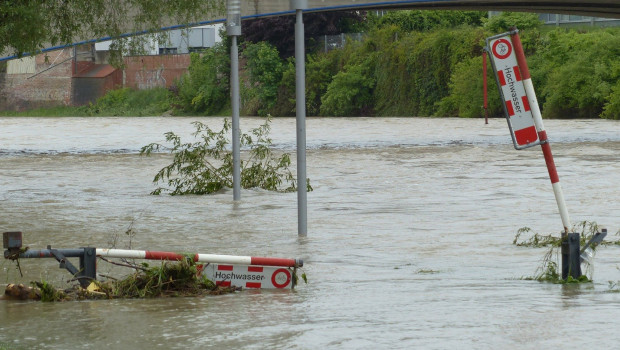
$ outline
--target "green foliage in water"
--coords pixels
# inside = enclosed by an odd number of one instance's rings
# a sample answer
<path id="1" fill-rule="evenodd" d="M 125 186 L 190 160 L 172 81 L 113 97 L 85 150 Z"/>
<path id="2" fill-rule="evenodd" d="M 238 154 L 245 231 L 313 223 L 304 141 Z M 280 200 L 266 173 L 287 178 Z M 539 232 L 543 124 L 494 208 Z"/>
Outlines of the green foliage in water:
<path id="1" fill-rule="evenodd" d="M 64 290 L 60 290 L 45 281 L 31 283 L 40 291 L 41 301 L 47 302 L 94 299 L 141 298 L 190 296 L 202 296 L 200 295 L 230 293 L 239 289 L 232 287 L 219 287 L 205 277 L 199 274 L 198 268 L 192 257 L 187 257 L 179 261 L 163 261 L 160 266 L 151 267 L 146 263 L 139 265 L 133 265 L 137 272 L 119 280 L 111 280 L 103 282 L 95 281 L 87 289 L 76 287 Z"/>
<path id="2" fill-rule="evenodd" d="M 64 300 L 67 294 L 62 291 L 57 289 L 50 284 L 46 281 L 42 281 L 40 282 L 33 282 L 32 285 L 39 288 L 41 297 L 41 301 L 46 302 L 51 302 Z"/>
<path id="3" fill-rule="evenodd" d="M 558 257 L 558 252 L 561 248 L 562 238 L 551 235 L 541 235 L 537 233 L 525 239 L 521 239 L 521 235 L 533 232 L 529 227 L 524 227 L 519 229 L 512 243 L 517 246 L 522 247 L 531 247 L 536 248 L 549 247 L 542 260 L 541 264 L 538 268 L 534 276 L 524 277 L 525 280 L 533 280 L 560 284 L 571 283 L 583 283 L 592 282 L 584 272 L 577 280 L 570 276 L 566 280 L 562 280 L 557 261 Z M 584 247 L 585 245 L 600 229 L 596 222 L 587 221 L 583 221 L 576 224 L 571 231 L 580 233 L 580 247 Z M 598 244 L 590 246 L 594 251 L 598 245 L 605 245 L 618 244 L 618 240 L 614 241 L 604 241 Z"/>
<path id="4" fill-rule="evenodd" d="M 173 154 L 173 162 L 159 171 L 155 176 L 153 182 L 157 184 L 163 183 L 167 187 L 159 187 L 151 193 L 157 195 L 168 191 L 170 195 L 207 194 L 217 192 L 225 187 L 232 188 L 233 184 L 233 158 L 227 137 L 231 128 L 230 120 L 224 119 L 223 128 L 219 131 L 213 130 L 208 126 L 200 122 L 193 123 L 196 129 L 193 135 L 198 141 L 184 143 L 179 136 L 172 132 L 165 133 L 166 142 L 171 143 L 170 147 L 157 143 L 153 143 L 143 147 L 140 154 L 149 156 L 152 152 L 165 150 Z M 296 190 L 296 181 L 289 167 L 291 162 L 288 152 L 276 157 L 271 148 L 272 141 L 268 136 L 270 129 L 270 118 L 267 118 L 264 124 L 241 135 L 241 147 L 249 149 L 247 158 L 241 160 L 241 188 L 260 188 L 268 190 L 290 192 Z M 308 179 L 306 183 L 308 191 L 312 190 Z"/>
<path id="5" fill-rule="evenodd" d="M 204 292 L 214 290 L 216 287 L 214 283 L 203 276 L 198 277 L 198 270 L 196 265 L 192 258 L 189 257 L 177 262 L 162 262 L 160 267 L 149 267 L 147 264 L 144 269 L 135 273 L 124 279 L 111 284 L 101 286 L 102 291 L 117 298 L 139 298 L 168 296 L 199 295 Z"/>
<path id="6" fill-rule="evenodd" d="M 620 119 L 620 78 L 617 83 L 612 87 L 612 92 L 606 99 L 605 105 L 603 107 L 603 111 L 601 115 L 602 118 L 611 119 L 616 119 L 616 120 Z"/>
<path id="7" fill-rule="evenodd" d="M 546 235 L 535 233 L 528 238 L 522 238 L 522 234 L 531 234 L 532 230 L 528 227 L 523 227 L 518 230 L 512 243 L 514 245 L 522 247 L 531 247 L 535 248 L 548 247 L 561 247 L 562 238 L 559 235 L 555 236 L 551 234 Z M 596 233 L 600 231 L 600 228 L 596 222 L 590 221 L 583 221 L 574 225 L 572 231 L 580 233 L 580 246 L 583 247 Z M 612 241 L 604 240 L 597 245 L 620 245 L 620 241 L 616 240 Z M 591 248 L 596 248 L 596 245 Z"/>

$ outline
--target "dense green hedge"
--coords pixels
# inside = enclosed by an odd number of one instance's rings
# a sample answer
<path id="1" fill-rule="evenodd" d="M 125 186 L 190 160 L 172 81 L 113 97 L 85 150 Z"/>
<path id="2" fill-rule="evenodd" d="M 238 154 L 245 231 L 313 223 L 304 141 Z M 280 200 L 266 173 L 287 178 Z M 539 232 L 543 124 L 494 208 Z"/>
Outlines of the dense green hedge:
<path id="1" fill-rule="evenodd" d="M 485 13 L 450 11 L 397 11 L 380 18 L 371 16 L 363 42 L 349 42 L 343 49 L 308 54 L 306 61 L 306 99 L 308 115 L 341 116 L 419 116 L 482 117 L 482 52 L 485 38 L 504 31 L 515 24 L 519 30 L 544 118 L 598 118 L 620 119 L 620 28 L 588 28 L 584 29 L 544 28 L 535 14 L 507 13 L 487 19 Z M 241 43 L 241 77 L 242 113 L 246 115 L 263 115 L 286 116 L 295 114 L 295 73 L 294 58 L 282 61 L 275 46 L 262 42 L 257 44 Z M 194 54 L 187 74 L 178 81 L 170 96 L 170 105 L 179 113 L 214 115 L 229 107 L 229 54 L 224 43 L 200 55 Z M 488 71 L 490 116 L 500 116 L 504 113 L 489 63 Z"/>

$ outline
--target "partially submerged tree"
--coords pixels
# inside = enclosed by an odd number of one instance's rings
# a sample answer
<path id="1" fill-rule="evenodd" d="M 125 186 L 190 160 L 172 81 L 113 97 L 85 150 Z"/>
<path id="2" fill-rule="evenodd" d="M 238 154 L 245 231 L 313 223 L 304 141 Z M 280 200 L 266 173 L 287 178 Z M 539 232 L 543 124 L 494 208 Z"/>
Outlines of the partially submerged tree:
<path id="1" fill-rule="evenodd" d="M 168 151 L 174 156 L 171 164 L 161 169 L 155 176 L 153 183 L 166 185 L 155 190 L 151 194 L 158 195 L 163 192 L 167 192 L 171 195 L 201 194 L 208 194 L 216 192 L 226 187 L 233 188 L 233 160 L 227 136 L 231 127 L 230 119 L 224 119 L 223 130 L 215 131 L 203 123 L 197 121 L 193 123 L 196 129 L 193 135 L 199 141 L 183 143 L 179 136 L 172 132 L 165 133 L 166 140 L 171 146 L 154 143 L 144 146 L 141 150 L 141 155 L 149 155 L 153 152 Z M 268 136 L 270 128 L 270 120 L 268 117 L 264 124 L 241 135 L 241 146 L 249 149 L 248 156 L 241 160 L 241 188 L 261 188 L 266 190 L 292 192 L 297 190 L 295 179 L 289 168 L 291 162 L 289 153 L 284 153 L 279 156 L 274 155 L 271 147 L 272 141 Z M 307 179 L 306 184 L 308 192 L 313 190 Z"/>

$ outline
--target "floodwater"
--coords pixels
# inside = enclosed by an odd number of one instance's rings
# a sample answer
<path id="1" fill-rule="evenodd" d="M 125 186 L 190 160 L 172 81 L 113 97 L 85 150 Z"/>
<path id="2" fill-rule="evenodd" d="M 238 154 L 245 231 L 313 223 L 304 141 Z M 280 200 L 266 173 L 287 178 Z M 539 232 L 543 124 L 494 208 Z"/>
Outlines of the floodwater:
<path id="1" fill-rule="evenodd" d="M 193 118 L 0 118 L 0 231 L 23 231 L 25 244 L 34 249 L 91 246 L 108 248 L 115 236 L 117 249 L 130 245 L 125 231 L 131 226 L 136 233 L 130 244 L 135 249 L 303 258 L 309 284 L 302 283 L 293 291 L 246 290 L 235 294 L 209 297 L 52 303 L 0 301 L 0 344 L 17 349 L 322 349 L 472 349 L 617 348 L 620 341 L 620 296 L 607 283 L 620 281 L 620 247 L 600 247 L 594 262 L 594 284 L 554 285 L 520 279 L 534 274 L 546 250 L 511 245 L 518 228 L 526 227 L 543 234 L 559 234 L 562 226 L 540 148 L 514 151 L 505 120 L 494 119 L 486 126 L 481 119 L 361 118 L 308 118 L 308 173 L 315 191 L 308 194 L 308 237 L 297 237 L 296 195 L 242 189 L 242 201 L 233 202 L 231 190 L 211 196 L 150 196 L 153 175 L 170 161 L 170 155 L 138 156 L 141 145 L 163 141 L 163 132 L 174 131 L 188 138 Z M 548 120 L 546 124 L 572 222 L 593 221 L 609 229 L 611 240 L 620 227 L 620 122 L 604 120 Z M 54 260 L 22 260 L 23 279 L 11 261 L 1 262 L 1 284 L 45 279 L 56 285 L 69 278 Z M 295 155 L 295 119 L 274 119 L 271 134 L 276 148 Z M 261 123 L 259 119 L 242 117 L 241 126 L 244 131 Z M 218 118 L 200 119 L 218 129 L 223 122 Z"/>

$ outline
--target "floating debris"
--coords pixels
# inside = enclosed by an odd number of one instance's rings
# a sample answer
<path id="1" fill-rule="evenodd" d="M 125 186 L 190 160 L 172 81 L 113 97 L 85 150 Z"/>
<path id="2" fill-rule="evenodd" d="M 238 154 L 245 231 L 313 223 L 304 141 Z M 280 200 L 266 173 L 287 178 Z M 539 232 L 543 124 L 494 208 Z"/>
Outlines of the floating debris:
<path id="1" fill-rule="evenodd" d="M 121 280 L 111 280 L 103 282 L 93 280 L 87 288 L 76 286 L 66 289 L 59 289 L 54 287 L 46 281 L 33 282 L 31 287 L 20 284 L 9 284 L 5 291 L 5 298 L 17 300 L 39 300 L 44 302 L 61 301 L 103 299 L 172 297 L 191 296 L 218 295 L 230 293 L 241 290 L 241 287 L 229 286 L 219 286 L 203 276 L 199 276 L 197 267 L 193 260 L 189 258 L 174 262 L 166 261 L 157 267 L 150 267 L 146 264 L 136 267 L 138 271 Z"/>

